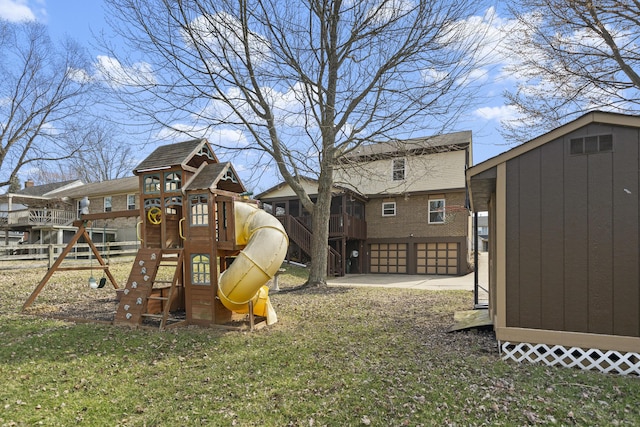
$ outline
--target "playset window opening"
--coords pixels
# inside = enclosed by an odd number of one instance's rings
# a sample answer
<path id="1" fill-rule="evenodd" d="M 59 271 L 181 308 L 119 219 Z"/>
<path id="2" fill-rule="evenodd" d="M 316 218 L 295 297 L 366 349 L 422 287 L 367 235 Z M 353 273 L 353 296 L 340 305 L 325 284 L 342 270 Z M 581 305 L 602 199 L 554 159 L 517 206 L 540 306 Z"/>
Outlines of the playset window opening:
<path id="1" fill-rule="evenodd" d="M 192 254 L 191 259 L 192 285 L 211 285 L 210 276 L 210 260 L 208 255 L 204 254 Z"/>
<path id="2" fill-rule="evenodd" d="M 207 195 L 192 195 L 189 200 L 190 208 L 190 225 L 195 226 L 207 226 L 209 222 L 208 205 L 208 199 Z"/>
<path id="3" fill-rule="evenodd" d="M 181 189 L 181 172 L 168 172 L 164 174 L 165 184 L 165 192 L 173 192 L 177 191 Z"/>
<path id="4" fill-rule="evenodd" d="M 160 178 L 158 174 L 144 175 L 144 183 L 143 190 L 145 194 L 156 194 L 160 192 Z"/>

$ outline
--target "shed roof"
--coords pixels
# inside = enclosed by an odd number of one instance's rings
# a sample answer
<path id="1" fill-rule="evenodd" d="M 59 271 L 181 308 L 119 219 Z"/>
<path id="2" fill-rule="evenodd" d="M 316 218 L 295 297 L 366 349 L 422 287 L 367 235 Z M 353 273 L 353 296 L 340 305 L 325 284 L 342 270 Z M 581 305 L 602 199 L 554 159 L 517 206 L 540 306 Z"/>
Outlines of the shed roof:
<path id="1" fill-rule="evenodd" d="M 504 163 L 587 125 L 595 123 L 628 127 L 640 128 L 640 115 L 629 115 L 598 111 L 593 111 L 533 139 L 491 158 L 468 169 L 466 174 L 472 207 L 473 211 L 488 211 L 488 204 L 491 193 L 495 191 L 497 173 L 496 168 L 499 164 Z"/>
<path id="2" fill-rule="evenodd" d="M 167 168 L 180 165 L 185 167 L 193 157 L 199 154 L 205 154 L 209 161 L 218 162 L 218 160 L 213 152 L 206 139 L 196 139 L 157 147 L 153 152 L 134 169 L 134 173 L 138 173 L 143 171 Z"/>

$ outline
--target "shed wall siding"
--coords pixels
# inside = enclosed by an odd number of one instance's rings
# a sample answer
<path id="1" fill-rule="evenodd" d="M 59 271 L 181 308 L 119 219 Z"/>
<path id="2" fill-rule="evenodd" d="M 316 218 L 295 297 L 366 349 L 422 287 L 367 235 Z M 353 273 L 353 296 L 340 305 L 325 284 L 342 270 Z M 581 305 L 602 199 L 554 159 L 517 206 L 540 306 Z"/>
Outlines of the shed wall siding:
<path id="1" fill-rule="evenodd" d="M 599 125 L 590 125 L 510 160 L 506 163 L 507 193 L 506 250 L 508 254 L 506 265 L 506 326 L 513 327 L 634 336 L 640 336 L 640 271 L 639 202 L 639 141 L 638 130 Z M 587 155 L 569 155 L 569 140 L 578 136 L 606 134 L 614 134 L 614 151 Z"/>

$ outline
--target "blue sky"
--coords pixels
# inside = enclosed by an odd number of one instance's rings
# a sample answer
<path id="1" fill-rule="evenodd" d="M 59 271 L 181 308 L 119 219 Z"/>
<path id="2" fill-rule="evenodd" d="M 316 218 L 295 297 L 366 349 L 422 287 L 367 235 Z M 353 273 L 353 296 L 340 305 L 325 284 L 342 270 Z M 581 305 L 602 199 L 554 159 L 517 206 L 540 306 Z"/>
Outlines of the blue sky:
<path id="1" fill-rule="evenodd" d="M 47 25 L 53 38 L 58 38 L 67 35 L 86 45 L 94 59 L 106 55 L 91 46 L 92 34 L 110 30 L 104 20 L 103 2 L 99 0 L 0 0 L 0 17 L 12 21 L 25 19 L 39 21 Z M 471 130 L 473 134 L 474 147 L 473 158 L 475 165 L 512 147 L 507 145 L 499 133 L 500 119 L 512 115 L 512 110 L 504 104 L 502 94 L 507 85 L 513 85 L 513 80 L 502 71 L 502 61 L 509 61 L 492 51 L 491 56 L 495 56 L 494 62 L 481 71 L 479 79 L 481 83 L 480 96 L 475 107 L 459 120 L 455 130 Z M 499 31 L 510 26 L 509 21 L 500 16 L 495 10 L 490 10 L 491 18 L 478 17 L 478 22 L 473 23 L 474 26 L 485 25 L 488 29 L 488 33 L 498 37 Z M 238 168 L 234 160 L 235 167 L 242 171 L 242 167 Z"/>

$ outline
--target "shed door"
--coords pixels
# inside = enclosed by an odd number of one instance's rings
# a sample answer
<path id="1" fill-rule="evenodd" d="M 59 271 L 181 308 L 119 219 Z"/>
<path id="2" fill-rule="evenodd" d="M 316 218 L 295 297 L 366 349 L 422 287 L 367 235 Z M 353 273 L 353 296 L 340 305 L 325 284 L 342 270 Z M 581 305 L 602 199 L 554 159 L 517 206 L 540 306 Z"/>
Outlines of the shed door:
<path id="1" fill-rule="evenodd" d="M 442 242 L 436 243 L 420 243 L 416 244 L 416 254 L 417 274 L 458 275 L 458 255 L 459 247 L 458 243 Z"/>
<path id="2" fill-rule="evenodd" d="M 370 273 L 407 273 L 407 243 L 375 243 L 370 245 Z"/>

